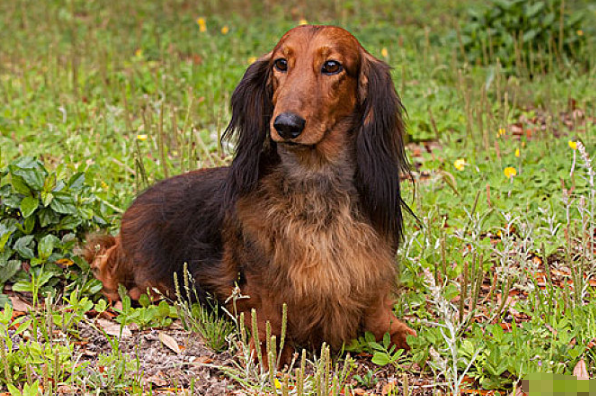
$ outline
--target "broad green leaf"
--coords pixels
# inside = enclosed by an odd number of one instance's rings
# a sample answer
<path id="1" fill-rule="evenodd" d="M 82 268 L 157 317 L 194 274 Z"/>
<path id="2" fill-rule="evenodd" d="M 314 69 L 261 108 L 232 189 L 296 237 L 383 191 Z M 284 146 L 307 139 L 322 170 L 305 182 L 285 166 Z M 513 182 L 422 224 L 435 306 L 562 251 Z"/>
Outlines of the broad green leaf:
<path id="1" fill-rule="evenodd" d="M 12 227 L 8 228 L 5 224 L 1 223 L 0 224 L 0 252 L 4 251 L 4 248 L 8 240 L 13 233 L 15 229 Z"/>
<path id="2" fill-rule="evenodd" d="M 0 285 L 4 284 L 4 283 L 12 278 L 21 268 L 21 262 L 18 260 L 10 260 L 3 265 L 0 261 Z"/>
<path id="3" fill-rule="evenodd" d="M 21 213 L 24 218 L 26 218 L 32 215 L 38 207 L 39 206 L 39 202 L 38 198 L 29 196 L 26 196 L 21 202 L 20 207 Z"/>
<path id="4" fill-rule="evenodd" d="M 38 254 L 41 259 L 48 259 L 54 250 L 55 244 L 60 241 L 57 237 L 51 234 L 48 234 L 39 240 L 38 247 Z"/>
<path id="5" fill-rule="evenodd" d="M 26 161 L 17 161 L 9 166 L 12 175 L 21 177 L 27 186 L 37 191 L 41 190 L 43 188 L 44 182 L 47 172 L 39 161 L 31 158 L 26 158 Z"/>
<path id="6" fill-rule="evenodd" d="M 76 207 L 74 204 L 74 199 L 70 196 L 63 194 L 65 193 L 59 193 L 61 194 L 55 193 L 54 198 L 50 204 L 50 207 L 55 211 L 59 213 L 66 214 L 76 214 Z"/>
<path id="7" fill-rule="evenodd" d="M 373 363 L 380 366 L 384 366 L 390 363 L 391 361 L 389 356 L 385 353 L 381 352 L 378 352 L 373 355 L 372 359 L 371 359 Z"/>
<path id="8" fill-rule="evenodd" d="M 28 235 L 32 233 L 35 227 L 36 220 L 36 216 L 31 216 L 27 218 L 26 218 L 24 222 L 23 223 L 22 230 L 24 234 Z"/>
<path id="9" fill-rule="evenodd" d="M 12 285 L 12 289 L 13 291 L 22 292 L 32 292 L 33 290 L 33 286 L 31 282 L 29 281 L 22 280 L 17 282 Z"/>
<path id="10" fill-rule="evenodd" d="M 21 199 L 18 194 L 13 194 L 2 199 L 2 204 L 9 208 L 14 209 L 18 209 L 20 205 Z"/>
<path id="11" fill-rule="evenodd" d="M 28 235 L 20 238 L 16 241 L 13 248 L 17 251 L 20 256 L 26 259 L 31 259 L 35 257 L 34 251 L 33 251 L 32 247 L 34 243 L 34 235 Z"/>
<path id="12" fill-rule="evenodd" d="M 31 195 L 31 191 L 30 189 L 23 178 L 19 176 L 13 175 L 12 175 L 11 179 L 11 183 L 15 191 L 19 193 L 27 196 Z"/>
<path id="13" fill-rule="evenodd" d="M 48 175 L 45 180 L 44 182 L 43 191 L 46 192 L 51 192 L 56 186 L 56 182 L 57 178 L 55 173 L 51 173 L 53 174 Z"/>
<path id="14" fill-rule="evenodd" d="M 6 310 L 6 306 L 10 306 L 10 301 L 7 295 L 5 294 L 0 293 L 0 311 L 2 310 Z"/>
<path id="15" fill-rule="evenodd" d="M 78 172 L 71 177 L 68 182 L 68 186 L 71 190 L 75 191 L 79 191 L 84 187 L 85 179 L 85 174 L 82 172 Z"/>
<path id="16" fill-rule="evenodd" d="M 532 18 L 537 14 L 545 7 L 545 3 L 543 2 L 537 2 L 533 4 L 528 6 L 525 12 L 526 17 L 530 19 L 531 18 Z"/>
<path id="17" fill-rule="evenodd" d="M 57 231 L 58 230 L 73 230 L 77 227 L 82 223 L 82 220 L 73 216 L 64 216 L 59 222 L 56 226 Z"/>
<path id="18" fill-rule="evenodd" d="M 58 214 L 49 208 L 44 208 L 39 211 L 37 216 L 39 220 L 40 226 L 44 228 L 50 225 L 51 224 L 55 224 L 59 222 L 60 218 Z"/>
<path id="19" fill-rule="evenodd" d="M 523 37 L 522 38 L 523 42 L 528 42 L 532 40 L 537 36 L 538 32 L 538 30 L 537 29 L 533 29 L 524 33 Z"/>
<path id="20" fill-rule="evenodd" d="M 50 204 L 53 199 L 53 194 L 50 192 L 46 192 L 45 190 L 41 192 L 41 196 L 42 202 L 44 207 L 46 207 Z"/>

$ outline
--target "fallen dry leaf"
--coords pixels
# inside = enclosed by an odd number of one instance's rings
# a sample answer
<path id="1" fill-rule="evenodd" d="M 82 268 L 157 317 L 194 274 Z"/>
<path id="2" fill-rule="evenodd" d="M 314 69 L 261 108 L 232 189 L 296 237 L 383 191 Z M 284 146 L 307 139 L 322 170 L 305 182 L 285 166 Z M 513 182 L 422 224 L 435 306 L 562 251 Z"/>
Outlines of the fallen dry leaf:
<path id="1" fill-rule="evenodd" d="M 150 383 L 158 387 L 164 387 L 169 384 L 167 380 L 166 380 L 163 372 L 162 371 L 158 371 L 158 372 L 151 376 L 145 379 L 145 383 Z"/>
<path id="2" fill-rule="evenodd" d="M 563 271 L 556 269 L 552 269 L 551 272 L 553 275 L 565 277 L 570 275 L 570 270 L 568 271 Z"/>
<path id="3" fill-rule="evenodd" d="M 176 353 L 179 354 L 181 353 L 181 350 L 175 339 L 164 332 L 159 332 L 158 337 L 161 342 L 167 347 Z"/>
<path id="4" fill-rule="evenodd" d="M 396 386 L 395 382 L 392 381 L 383 386 L 382 391 L 382 395 L 385 396 L 393 393 L 396 387 Z"/>
<path id="5" fill-rule="evenodd" d="M 22 300 L 17 296 L 10 296 L 9 298 L 12 304 L 14 311 L 24 312 L 28 312 L 31 308 L 31 306 Z"/>
<path id="6" fill-rule="evenodd" d="M 120 337 L 120 333 L 122 336 L 122 338 L 127 338 L 132 336 L 132 333 L 128 327 L 124 326 L 121 332 L 121 325 L 115 322 L 100 318 L 95 321 L 108 335 Z"/>
<path id="7" fill-rule="evenodd" d="M 69 395 L 76 394 L 76 392 L 78 389 L 68 385 L 59 385 L 56 389 L 56 394 L 63 395 Z"/>
<path id="8" fill-rule="evenodd" d="M 573 371 L 573 375 L 579 380 L 589 380 L 589 374 L 588 374 L 586 365 L 584 360 L 582 357 L 576 365 Z"/>
<path id="9" fill-rule="evenodd" d="M 74 263 L 73 261 L 67 258 L 62 258 L 56 261 L 56 262 L 60 267 L 65 268 L 73 265 Z"/>
<path id="10" fill-rule="evenodd" d="M 194 365 L 199 366 L 213 363 L 213 359 L 209 358 L 211 357 L 204 356 L 200 356 L 191 360 L 191 364 Z"/>

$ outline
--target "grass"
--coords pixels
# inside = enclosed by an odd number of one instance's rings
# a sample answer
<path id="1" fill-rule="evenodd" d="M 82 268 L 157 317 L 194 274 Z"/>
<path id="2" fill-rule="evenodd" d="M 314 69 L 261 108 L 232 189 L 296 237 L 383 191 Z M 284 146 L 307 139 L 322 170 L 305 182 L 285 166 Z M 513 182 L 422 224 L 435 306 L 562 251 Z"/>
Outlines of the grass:
<path id="1" fill-rule="evenodd" d="M 171 0 L 140 3 L 70 0 L 0 2 L 0 170 L 0 259 L 0 306 L 0 391 L 30 395 L 40 384 L 47 395 L 62 386 L 80 392 L 111 394 L 151 394 L 153 388 L 144 381 L 143 356 L 122 350 L 118 336 L 106 334 L 96 323 L 98 315 L 141 329 L 168 329 L 181 318 L 188 329 L 201 333 L 214 348 L 239 355 L 222 367 L 236 389 L 289 395 L 301 388 L 314 395 L 334 386 L 337 391 L 355 392 L 355 388 L 396 394 L 451 393 L 482 389 L 509 393 L 530 373 L 572 374 L 577 367 L 596 377 L 596 308 L 592 302 L 596 292 L 596 188 L 594 179 L 596 151 L 596 66 L 593 61 L 596 13 L 595 5 L 582 1 L 566 5 L 566 15 L 581 13 L 585 17 L 580 36 L 582 44 L 575 59 L 553 50 L 539 56 L 517 56 L 506 68 L 490 57 L 470 65 L 457 36 L 468 21 L 467 10 L 484 3 L 475 1 L 393 2 L 381 0 L 320 3 L 316 1 L 261 3 L 237 0 L 194 3 Z M 422 223 L 409 219 L 399 258 L 401 264 L 399 301 L 394 308 L 419 332 L 411 352 L 401 353 L 364 335 L 347 347 L 353 357 L 331 356 L 328 351 L 298 356 L 294 371 L 261 372 L 246 353 L 246 328 L 222 329 L 211 316 L 189 305 L 124 305 L 116 312 L 99 297 L 97 286 L 74 248 L 85 229 L 106 225 L 116 232 L 120 215 L 138 192 L 159 179 L 193 169 L 228 164 L 233 148 L 218 142 L 229 118 L 229 97 L 251 60 L 269 51 L 283 33 L 304 19 L 313 23 L 337 23 L 353 32 L 371 53 L 392 65 L 394 81 L 408 112 L 408 153 L 413 166 L 415 183 L 405 182 L 405 198 Z M 85 357 L 81 329 L 94 326 L 111 347 L 94 358 Z M 34 304 L 30 312 L 14 310 L 4 303 L 15 295 Z M 65 187 L 54 206 L 48 194 L 62 181 Z M 43 223 L 45 206 L 55 211 L 56 223 Z M 194 382 L 185 383 L 171 386 L 190 392 Z M 15 183 L 15 174 L 38 186 Z"/>

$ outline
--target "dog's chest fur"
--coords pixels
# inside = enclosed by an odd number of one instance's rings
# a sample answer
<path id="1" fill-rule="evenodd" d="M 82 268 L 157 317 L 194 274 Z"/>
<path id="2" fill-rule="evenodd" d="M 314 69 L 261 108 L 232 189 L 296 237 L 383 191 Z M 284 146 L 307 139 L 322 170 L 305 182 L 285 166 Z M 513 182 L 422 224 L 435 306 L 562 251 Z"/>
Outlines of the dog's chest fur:
<path id="1" fill-rule="evenodd" d="M 366 308 L 379 303 L 373 299 L 380 295 L 379 290 L 390 288 L 395 276 L 392 252 L 371 226 L 361 219 L 361 215 L 358 211 L 357 194 L 350 184 L 331 178 L 315 178 L 294 183 L 275 173 L 265 179 L 254 197 L 239 200 L 237 208 L 244 240 L 244 249 L 248 253 L 243 264 L 249 281 L 262 283 L 261 288 L 271 291 L 271 301 L 288 304 L 290 332 L 297 342 L 318 344 L 323 340 L 339 348 L 342 341 L 356 336 Z"/>

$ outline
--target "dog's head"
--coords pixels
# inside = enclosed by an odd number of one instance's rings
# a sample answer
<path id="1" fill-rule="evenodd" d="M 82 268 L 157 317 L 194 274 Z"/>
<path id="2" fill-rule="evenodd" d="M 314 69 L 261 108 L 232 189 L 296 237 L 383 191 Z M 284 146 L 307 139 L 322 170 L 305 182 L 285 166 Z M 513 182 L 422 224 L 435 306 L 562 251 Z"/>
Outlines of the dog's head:
<path id="1" fill-rule="evenodd" d="M 251 65 L 232 96 L 232 119 L 223 137 L 237 134 L 236 152 L 231 170 L 228 196 L 250 192 L 257 186 L 259 178 L 268 166 L 279 163 L 283 157 L 292 156 L 306 160 L 296 162 L 308 167 L 323 163 L 333 163 L 339 156 L 352 155 L 355 166 L 355 182 L 373 222 L 386 233 L 399 233 L 401 218 L 399 187 L 399 173 L 408 168 L 403 146 L 404 125 L 402 119 L 402 106 L 394 88 L 388 66 L 368 53 L 350 33 L 340 27 L 307 25 L 295 28 L 286 33 L 272 51 Z M 317 156 L 317 161 L 307 161 L 311 156 Z"/>

